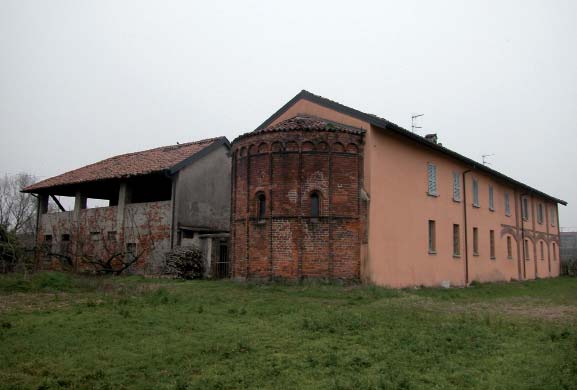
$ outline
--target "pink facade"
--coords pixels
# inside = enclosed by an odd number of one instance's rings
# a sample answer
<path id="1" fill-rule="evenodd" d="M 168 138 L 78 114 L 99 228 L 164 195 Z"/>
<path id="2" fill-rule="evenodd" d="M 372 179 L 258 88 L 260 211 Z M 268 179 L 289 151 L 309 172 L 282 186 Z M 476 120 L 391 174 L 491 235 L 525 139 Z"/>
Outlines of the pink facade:
<path id="1" fill-rule="evenodd" d="M 558 202 L 563 202 L 515 181 L 431 142 L 407 132 L 379 118 L 374 121 L 367 115 L 304 91 L 263 124 L 269 126 L 301 114 L 311 115 L 366 130 L 364 154 L 364 191 L 368 199 L 367 237 L 359 253 L 361 277 L 364 281 L 390 287 L 427 286 L 449 285 L 463 286 L 472 282 L 504 281 L 554 277 L 560 275 L 559 251 Z M 436 195 L 429 194 L 430 164 L 435 170 Z M 434 221 L 434 250 L 430 250 L 429 221 Z M 522 198 L 527 198 L 527 216 L 522 218 Z M 490 207 L 490 190 L 494 199 Z M 479 197 L 473 195 L 475 185 Z M 506 196 L 509 205 L 506 211 Z"/>

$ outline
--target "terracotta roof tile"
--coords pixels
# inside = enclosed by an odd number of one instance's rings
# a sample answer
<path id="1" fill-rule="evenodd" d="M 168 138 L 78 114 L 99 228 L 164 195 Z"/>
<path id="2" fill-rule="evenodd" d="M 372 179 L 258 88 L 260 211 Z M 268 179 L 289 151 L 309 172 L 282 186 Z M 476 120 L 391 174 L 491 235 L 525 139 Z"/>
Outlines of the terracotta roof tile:
<path id="1" fill-rule="evenodd" d="M 244 134 L 238 137 L 239 138 L 262 133 L 275 132 L 294 131 L 298 130 L 303 131 L 319 131 L 342 132 L 357 134 L 364 134 L 365 130 L 353 127 L 321 118 L 302 114 L 296 116 L 273 125 Z"/>
<path id="2" fill-rule="evenodd" d="M 116 179 L 144 175 L 167 170 L 189 158 L 222 138 L 212 138 L 193 142 L 161 147 L 148 150 L 115 156 L 65 173 L 36 183 L 23 189 L 22 192 L 33 192 L 54 187 L 111 179 Z"/>

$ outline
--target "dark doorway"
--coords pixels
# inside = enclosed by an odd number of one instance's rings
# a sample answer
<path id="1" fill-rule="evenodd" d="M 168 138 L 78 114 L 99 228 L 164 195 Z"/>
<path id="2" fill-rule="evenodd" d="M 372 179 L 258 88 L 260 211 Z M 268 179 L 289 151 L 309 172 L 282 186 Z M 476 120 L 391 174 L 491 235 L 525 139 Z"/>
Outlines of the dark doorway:
<path id="1" fill-rule="evenodd" d="M 219 245 L 218 256 L 217 261 L 215 264 L 215 268 L 214 277 L 219 279 L 226 278 L 230 277 L 230 263 L 228 253 L 228 246 L 226 242 L 220 242 Z"/>

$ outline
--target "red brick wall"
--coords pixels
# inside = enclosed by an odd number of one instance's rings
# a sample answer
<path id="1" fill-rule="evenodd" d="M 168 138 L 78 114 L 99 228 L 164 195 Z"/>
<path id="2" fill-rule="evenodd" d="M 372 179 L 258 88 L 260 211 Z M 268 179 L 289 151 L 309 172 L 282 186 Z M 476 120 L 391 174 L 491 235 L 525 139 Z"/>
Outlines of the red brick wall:
<path id="1" fill-rule="evenodd" d="M 233 278 L 273 279 L 330 278 L 347 279 L 359 279 L 360 273 L 361 241 L 364 237 L 366 218 L 366 205 L 361 201 L 363 144 L 363 135 L 332 131 L 282 131 L 243 136 L 233 142 L 232 241 Z M 310 195 L 314 191 L 321 195 L 320 218 L 315 220 L 310 217 Z M 257 196 L 260 192 L 266 194 L 267 209 L 264 221 L 257 221 Z"/>

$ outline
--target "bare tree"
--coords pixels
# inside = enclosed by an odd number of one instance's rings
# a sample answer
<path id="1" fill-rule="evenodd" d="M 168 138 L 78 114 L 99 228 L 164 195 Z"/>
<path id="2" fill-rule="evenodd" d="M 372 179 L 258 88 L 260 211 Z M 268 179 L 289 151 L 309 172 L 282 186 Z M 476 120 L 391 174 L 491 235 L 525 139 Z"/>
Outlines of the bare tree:
<path id="1" fill-rule="evenodd" d="M 35 198 L 30 194 L 20 192 L 22 189 L 34 183 L 36 179 L 33 175 L 26 173 L 21 173 L 16 175 L 4 175 L 4 177 L 0 177 L 0 225 L 4 226 L 6 230 L 16 234 L 25 233 L 32 233 L 34 230 L 34 225 L 36 210 L 36 205 Z"/>

